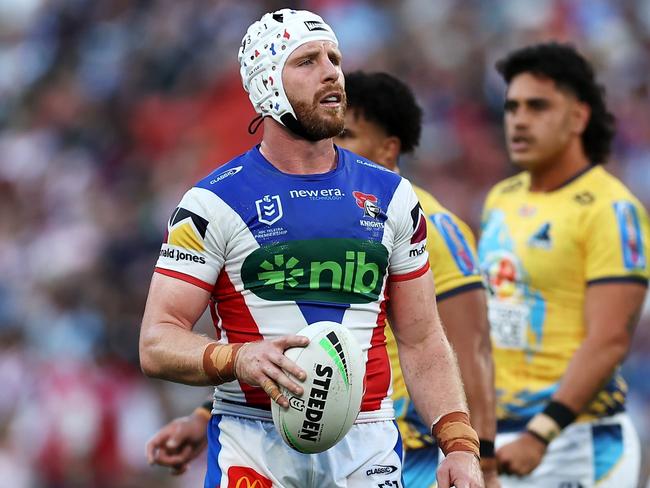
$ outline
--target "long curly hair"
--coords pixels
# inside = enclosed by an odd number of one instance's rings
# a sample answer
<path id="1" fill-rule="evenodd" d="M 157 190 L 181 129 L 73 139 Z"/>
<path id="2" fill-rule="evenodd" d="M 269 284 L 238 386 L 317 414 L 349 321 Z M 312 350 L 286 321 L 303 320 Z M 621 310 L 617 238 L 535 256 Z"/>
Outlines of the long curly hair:
<path id="1" fill-rule="evenodd" d="M 612 141 L 615 134 L 615 117 L 608 111 L 605 101 L 605 89 L 596 82 L 594 71 L 590 63 L 571 45 L 551 42 L 532 45 L 512 52 L 496 63 L 496 68 L 508 85 L 514 77 L 525 72 L 543 76 L 554 80 L 559 87 L 569 90 L 581 101 L 587 104 L 591 110 L 590 119 L 582 135 L 582 141 L 584 150 L 592 165 L 602 164 L 606 163 L 611 150 Z"/>

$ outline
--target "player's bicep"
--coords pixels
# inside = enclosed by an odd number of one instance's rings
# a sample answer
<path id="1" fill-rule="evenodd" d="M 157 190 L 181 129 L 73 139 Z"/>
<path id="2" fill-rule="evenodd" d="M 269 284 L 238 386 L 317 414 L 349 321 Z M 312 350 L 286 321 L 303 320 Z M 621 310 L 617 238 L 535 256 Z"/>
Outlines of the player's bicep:
<path id="1" fill-rule="evenodd" d="M 204 312 L 210 298 L 210 292 L 200 287 L 187 282 L 156 272 L 152 278 L 142 323 L 142 335 L 154 332 L 156 327 L 161 324 L 168 324 L 177 326 L 190 331 Z"/>
<path id="2" fill-rule="evenodd" d="M 419 277 L 403 281 L 390 281 L 388 287 L 388 294 L 390 298 L 388 311 L 391 327 L 396 340 L 399 345 L 415 346 L 423 341 L 430 335 L 440 328 L 436 309 L 434 284 L 431 272 L 427 272 Z"/>

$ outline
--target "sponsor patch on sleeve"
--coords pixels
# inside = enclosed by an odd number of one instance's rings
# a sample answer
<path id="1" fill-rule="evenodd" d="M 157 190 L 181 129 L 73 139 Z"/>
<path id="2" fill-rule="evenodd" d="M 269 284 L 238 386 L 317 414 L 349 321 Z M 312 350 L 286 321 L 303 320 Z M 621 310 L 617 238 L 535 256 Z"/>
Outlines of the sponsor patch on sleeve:
<path id="1" fill-rule="evenodd" d="M 411 214 L 413 233 L 411 239 L 411 244 L 417 244 L 425 240 L 427 236 L 426 221 L 422 208 L 419 202 L 413 207 L 410 213 Z"/>
<path id="2" fill-rule="evenodd" d="M 206 219 L 195 213 L 182 207 L 179 207 L 174 210 L 169 222 L 169 227 L 165 244 L 164 242 L 159 256 L 177 261 L 186 261 L 203 264 L 207 263 L 205 257 L 201 255 L 205 250 L 204 244 L 207 230 L 208 222 Z"/>
<path id="3" fill-rule="evenodd" d="M 478 267 L 474 256 L 468 243 L 463 234 L 450 215 L 443 213 L 437 213 L 429 217 L 438 231 L 442 236 L 458 268 L 464 276 L 468 276 L 478 274 Z"/>
<path id="4" fill-rule="evenodd" d="M 628 270 L 635 270 L 644 269 L 646 265 L 646 258 L 644 252 L 644 245 L 641 230 L 638 212 L 634 205 L 628 201 L 618 201 L 613 204 L 618 225 L 624 267 Z"/>

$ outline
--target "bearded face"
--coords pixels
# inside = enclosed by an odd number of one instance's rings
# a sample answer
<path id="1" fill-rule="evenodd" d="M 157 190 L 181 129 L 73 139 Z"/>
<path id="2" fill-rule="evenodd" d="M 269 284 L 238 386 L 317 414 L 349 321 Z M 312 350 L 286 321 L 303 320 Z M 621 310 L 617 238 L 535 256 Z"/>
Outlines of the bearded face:
<path id="1" fill-rule="evenodd" d="M 311 140 L 320 140 L 334 137 L 340 134 L 344 128 L 346 103 L 346 97 L 344 89 L 339 85 L 320 90 L 311 101 L 301 100 L 288 95 L 288 98 L 294 110 L 297 119 Z"/>
<path id="2" fill-rule="evenodd" d="M 285 91 L 288 100 L 294 111 L 299 127 L 294 127 L 296 133 L 313 141 L 331 138 L 341 133 L 344 127 L 344 119 L 346 104 L 346 97 L 344 87 L 344 78 L 341 66 L 341 55 L 336 45 L 329 41 L 310 41 L 299 47 L 290 55 L 283 69 L 282 78 Z"/>

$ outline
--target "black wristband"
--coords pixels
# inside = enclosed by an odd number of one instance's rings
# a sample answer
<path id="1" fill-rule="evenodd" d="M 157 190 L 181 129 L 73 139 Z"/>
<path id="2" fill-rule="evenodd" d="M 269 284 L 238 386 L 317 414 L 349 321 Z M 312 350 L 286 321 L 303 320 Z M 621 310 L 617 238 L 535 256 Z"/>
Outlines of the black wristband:
<path id="1" fill-rule="evenodd" d="M 211 400 L 206 400 L 205 402 L 201 404 L 200 408 L 202 408 L 206 410 L 210 413 L 212 412 L 213 406 L 213 401 Z"/>
<path id="2" fill-rule="evenodd" d="M 566 406 L 560 402 L 552 400 L 546 407 L 543 412 L 546 415 L 555 421 L 558 425 L 561 430 L 574 421 L 577 416 L 575 413 Z"/>
<path id="3" fill-rule="evenodd" d="M 479 439 L 479 450 L 481 458 L 495 458 L 495 447 L 494 442 L 489 440 L 483 439 Z"/>

